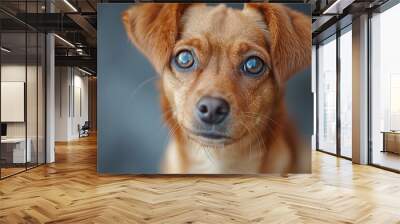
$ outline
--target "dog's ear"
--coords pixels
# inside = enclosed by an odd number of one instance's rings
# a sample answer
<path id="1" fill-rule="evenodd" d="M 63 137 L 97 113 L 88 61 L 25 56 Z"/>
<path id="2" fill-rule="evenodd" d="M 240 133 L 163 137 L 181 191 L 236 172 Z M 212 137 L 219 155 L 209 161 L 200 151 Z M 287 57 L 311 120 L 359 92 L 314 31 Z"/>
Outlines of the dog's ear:
<path id="1" fill-rule="evenodd" d="M 157 71 L 160 72 L 167 62 L 177 38 L 179 34 L 180 19 L 184 12 L 191 4 L 155 4 L 147 3 L 145 4 L 138 4 L 126 10 L 122 15 L 122 20 L 129 38 L 134 44 L 152 63 Z"/>
<path id="2" fill-rule="evenodd" d="M 274 3 L 249 3 L 251 4 L 246 4 L 245 9 L 256 10 L 262 14 L 268 29 L 268 41 L 270 45 L 270 51 L 272 55 L 273 64 L 275 71 L 279 73 L 278 75 L 284 79 L 285 81 L 298 72 L 304 69 L 311 64 L 311 18 L 301 13 L 288 8 L 282 5 Z"/>

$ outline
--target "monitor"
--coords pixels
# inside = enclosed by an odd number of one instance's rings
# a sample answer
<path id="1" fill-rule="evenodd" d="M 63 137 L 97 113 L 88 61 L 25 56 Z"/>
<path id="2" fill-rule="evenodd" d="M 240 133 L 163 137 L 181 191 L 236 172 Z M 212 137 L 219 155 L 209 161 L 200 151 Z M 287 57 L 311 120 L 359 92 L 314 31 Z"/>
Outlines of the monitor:
<path id="1" fill-rule="evenodd" d="M 7 136 L 7 124 L 3 123 L 1 123 L 1 136 Z"/>

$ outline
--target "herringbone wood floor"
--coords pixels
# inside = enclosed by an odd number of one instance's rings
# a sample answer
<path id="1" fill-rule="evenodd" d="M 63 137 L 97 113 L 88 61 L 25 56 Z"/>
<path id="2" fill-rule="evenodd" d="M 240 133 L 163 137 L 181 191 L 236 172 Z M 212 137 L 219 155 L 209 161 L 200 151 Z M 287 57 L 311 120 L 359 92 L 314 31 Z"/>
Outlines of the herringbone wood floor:
<path id="1" fill-rule="evenodd" d="M 0 181 L 0 223 L 173 223 L 375 223 L 400 223 L 400 175 L 368 166 L 353 165 L 348 161 L 317 152 L 313 152 L 313 175 L 293 175 L 286 178 L 275 176 L 191 176 L 187 177 L 149 176 L 99 176 L 96 172 L 96 139 L 92 137 L 80 141 L 57 145 L 57 163 L 40 167 L 7 179 Z"/>

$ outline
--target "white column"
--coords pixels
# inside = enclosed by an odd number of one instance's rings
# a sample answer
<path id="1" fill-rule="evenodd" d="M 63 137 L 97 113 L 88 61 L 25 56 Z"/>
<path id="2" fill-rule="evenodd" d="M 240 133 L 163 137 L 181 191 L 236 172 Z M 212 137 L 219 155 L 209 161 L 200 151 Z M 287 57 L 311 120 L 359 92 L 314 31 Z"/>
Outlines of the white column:
<path id="1" fill-rule="evenodd" d="M 46 55 L 47 59 L 47 78 L 46 76 L 47 88 L 46 92 L 47 98 L 46 119 L 47 123 L 46 130 L 47 130 L 46 134 L 46 141 L 47 145 L 46 152 L 47 163 L 51 163 L 55 161 L 55 147 L 54 143 L 55 125 L 55 57 L 54 50 L 55 46 L 54 41 L 54 34 L 47 34 L 47 43 L 46 41 L 47 49 Z"/>
<path id="2" fill-rule="evenodd" d="M 53 34 L 50 33 L 46 35 L 46 60 L 47 64 L 46 71 L 46 163 L 50 163 L 55 162 L 55 146 L 54 142 L 55 128 L 55 43 Z M 53 4 L 48 0 L 46 7 L 47 7 L 47 12 L 53 12 L 54 8 Z"/>
<path id="3" fill-rule="evenodd" d="M 352 59 L 353 64 L 352 69 L 353 69 L 352 92 L 353 97 L 352 104 L 352 159 L 354 163 L 363 164 L 368 164 L 368 15 L 361 15 L 361 16 L 353 20 L 352 29 L 353 32 L 352 37 L 352 44 L 353 48 Z"/>

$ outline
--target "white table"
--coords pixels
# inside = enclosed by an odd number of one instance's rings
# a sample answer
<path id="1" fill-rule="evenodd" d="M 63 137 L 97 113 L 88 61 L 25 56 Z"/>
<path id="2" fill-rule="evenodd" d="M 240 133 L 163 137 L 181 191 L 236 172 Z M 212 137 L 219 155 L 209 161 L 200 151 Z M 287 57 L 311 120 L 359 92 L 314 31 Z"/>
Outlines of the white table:
<path id="1" fill-rule="evenodd" d="M 27 139 L 27 148 L 25 151 L 25 138 L 4 138 L 6 139 L 1 139 L 1 144 L 4 145 L 13 145 L 13 163 L 20 163 L 31 162 L 31 146 L 32 142 L 30 138 Z"/>

